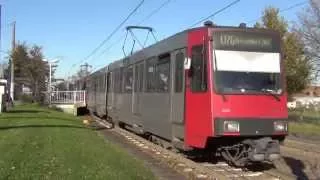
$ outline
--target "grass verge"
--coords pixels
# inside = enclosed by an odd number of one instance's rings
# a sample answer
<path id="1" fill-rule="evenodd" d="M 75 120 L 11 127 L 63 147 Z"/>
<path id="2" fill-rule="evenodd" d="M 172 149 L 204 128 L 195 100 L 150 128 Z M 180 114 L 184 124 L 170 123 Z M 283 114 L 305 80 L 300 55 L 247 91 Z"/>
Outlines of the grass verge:
<path id="1" fill-rule="evenodd" d="M 317 136 L 317 139 L 320 139 L 320 112 L 316 111 L 305 110 L 305 111 L 299 110 L 301 111 L 298 110 L 294 111 L 290 111 L 289 114 L 289 118 L 290 122 L 289 127 L 289 133 L 296 135 L 300 135 L 306 137 L 315 136 L 313 137 Z"/>
<path id="2" fill-rule="evenodd" d="M 36 105 L 25 105 L 14 108 L 11 112 L 0 114 L 0 175 L 1 179 L 122 179 L 155 179 L 151 171 L 144 167 L 142 162 L 130 156 L 123 150 L 112 144 L 105 141 L 105 139 L 92 129 L 87 128 L 81 123 L 80 119 L 63 113 L 40 107 Z"/>
<path id="3" fill-rule="evenodd" d="M 290 122 L 289 127 L 289 133 L 297 135 L 310 136 L 318 136 L 320 140 L 320 124 L 307 123 L 299 122 Z"/>

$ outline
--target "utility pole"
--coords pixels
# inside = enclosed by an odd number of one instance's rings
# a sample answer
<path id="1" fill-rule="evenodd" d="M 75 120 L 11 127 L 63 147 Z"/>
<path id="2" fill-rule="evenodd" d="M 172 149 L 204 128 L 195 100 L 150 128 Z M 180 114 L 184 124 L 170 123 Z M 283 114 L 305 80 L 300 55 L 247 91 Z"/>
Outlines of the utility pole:
<path id="1" fill-rule="evenodd" d="M 52 68 L 57 67 L 56 63 L 60 62 L 58 61 L 60 60 L 51 61 L 48 59 L 44 59 L 44 61 L 46 61 L 48 63 L 49 67 L 49 73 L 48 88 L 47 86 L 48 90 L 47 90 L 48 92 L 49 104 L 51 104 L 51 100 L 52 84 Z"/>
<path id="2" fill-rule="evenodd" d="M 14 63 L 13 58 L 11 58 L 10 69 L 11 69 L 10 74 L 10 95 L 12 99 L 13 102 L 14 98 Z M 12 53 L 14 53 L 16 44 L 15 41 L 15 36 L 16 22 L 14 21 L 12 25 L 13 25 L 12 34 Z"/>
<path id="3" fill-rule="evenodd" d="M 89 68 L 92 68 L 92 66 L 87 63 L 86 63 L 80 66 L 80 75 L 84 77 L 80 77 L 80 82 L 83 81 L 82 83 L 85 83 L 81 86 L 83 87 L 78 87 L 82 90 L 86 83 L 89 73 Z"/>
<path id="4" fill-rule="evenodd" d="M 89 66 L 91 69 L 92 66 L 87 63 L 86 63 L 80 66 L 80 68 L 81 76 L 84 71 L 84 76 L 86 77 L 87 76 L 89 71 Z"/>
<path id="5" fill-rule="evenodd" d="M 51 90 L 52 85 L 51 87 L 52 75 L 52 63 L 50 62 L 48 62 L 49 66 L 49 81 L 48 88 L 48 92 L 51 93 L 52 88 Z"/>

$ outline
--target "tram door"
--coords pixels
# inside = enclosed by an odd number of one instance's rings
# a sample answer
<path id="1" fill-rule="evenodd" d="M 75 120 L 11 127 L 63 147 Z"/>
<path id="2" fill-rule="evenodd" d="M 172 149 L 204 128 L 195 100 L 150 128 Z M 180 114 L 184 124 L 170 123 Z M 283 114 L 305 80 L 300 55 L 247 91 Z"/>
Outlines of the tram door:
<path id="1" fill-rule="evenodd" d="M 114 85 L 113 78 L 112 78 L 114 74 L 112 72 L 108 72 L 107 74 L 106 91 L 106 106 L 107 110 L 106 108 L 107 114 L 108 114 L 111 109 L 112 111 L 112 107 L 114 107 Z"/>
<path id="2" fill-rule="evenodd" d="M 172 54 L 172 58 L 173 60 L 171 63 L 171 75 L 172 79 L 171 86 L 171 98 L 172 99 L 171 104 L 171 116 L 172 128 L 173 135 L 175 138 L 184 139 L 184 112 L 185 100 L 184 102 L 185 94 L 185 78 L 184 63 L 185 59 L 186 49 L 181 49 L 176 51 Z"/>

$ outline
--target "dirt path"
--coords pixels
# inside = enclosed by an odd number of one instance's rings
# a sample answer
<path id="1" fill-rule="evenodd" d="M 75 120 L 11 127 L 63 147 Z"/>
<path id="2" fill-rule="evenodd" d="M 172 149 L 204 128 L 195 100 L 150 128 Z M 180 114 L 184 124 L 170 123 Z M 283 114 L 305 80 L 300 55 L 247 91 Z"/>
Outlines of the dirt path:
<path id="1" fill-rule="evenodd" d="M 296 175 L 300 179 L 320 179 L 320 144 L 317 144 L 317 142 L 311 143 L 312 141 L 300 139 L 292 138 L 288 138 L 285 142 L 284 146 L 281 147 L 281 152 L 283 156 L 283 159 L 277 162 L 276 161 L 276 166 L 279 171 L 288 173 Z"/>

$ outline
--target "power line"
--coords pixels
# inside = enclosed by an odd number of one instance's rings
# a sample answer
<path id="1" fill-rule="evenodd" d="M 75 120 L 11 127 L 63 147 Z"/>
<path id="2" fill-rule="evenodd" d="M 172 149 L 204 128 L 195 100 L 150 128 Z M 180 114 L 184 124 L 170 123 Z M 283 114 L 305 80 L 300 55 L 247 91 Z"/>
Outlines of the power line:
<path id="1" fill-rule="evenodd" d="M 100 55 L 95 58 L 98 58 L 102 55 L 107 52 L 113 47 L 118 44 L 123 40 L 125 36 L 120 36 L 120 38 L 119 38 L 113 43 L 109 46 L 100 54 L 98 54 Z"/>
<path id="2" fill-rule="evenodd" d="M 154 15 L 158 13 L 162 8 L 169 4 L 172 0 L 168 0 L 164 2 L 159 6 L 159 7 L 155 9 L 141 21 L 137 24 L 141 24 L 149 19 Z"/>
<path id="3" fill-rule="evenodd" d="M 130 13 L 117 27 L 113 30 L 111 34 L 100 43 L 92 52 L 81 61 L 77 63 L 72 66 L 73 67 L 77 64 L 81 63 L 88 60 L 91 56 L 95 54 L 106 42 L 110 40 L 113 35 L 117 32 L 128 19 L 141 7 L 144 2 L 144 0 L 141 0 L 141 1 Z"/>
<path id="4" fill-rule="evenodd" d="M 240 2 L 240 0 L 236 0 L 232 2 L 226 6 L 221 9 L 220 9 L 207 17 L 203 18 L 195 23 L 189 27 L 187 28 L 191 28 L 196 25 L 210 18 L 211 18 L 216 15 L 222 12 L 228 8 L 234 5 L 239 2 Z"/>
<path id="5" fill-rule="evenodd" d="M 293 5 L 286 8 L 280 10 L 279 13 L 280 13 L 291 10 L 292 9 L 303 5 L 309 2 L 307 1 L 302 1 L 304 2 L 297 3 Z M 251 20 L 252 21 L 248 21 L 248 23 L 256 22 L 257 21 L 261 19 L 262 18 L 264 17 L 262 16 L 259 17 L 259 18 Z"/>
<path id="6" fill-rule="evenodd" d="M 88 59 L 94 54 L 114 35 L 121 27 L 141 6 L 144 2 L 144 0 L 142 0 L 126 18 L 117 26 L 111 34 L 98 45 L 99 46 L 95 48 L 84 60 L 87 60 Z"/>
<path id="7" fill-rule="evenodd" d="M 169 4 L 172 0 L 167 0 L 160 5 L 160 6 L 155 9 L 142 20 L 137 24 L 139 26 L 140 25 L 149 19 L 156 14 L 164 7 Z M 116 41 L 111 45 L 106 48 L 97 58 L 98 58 L 102 55 L 109 51 L 112 47 L 121 42 L 125 37 L 125 35 L 122 36 Z"/>

